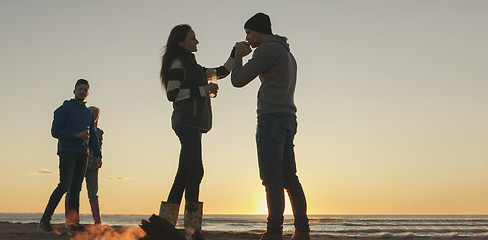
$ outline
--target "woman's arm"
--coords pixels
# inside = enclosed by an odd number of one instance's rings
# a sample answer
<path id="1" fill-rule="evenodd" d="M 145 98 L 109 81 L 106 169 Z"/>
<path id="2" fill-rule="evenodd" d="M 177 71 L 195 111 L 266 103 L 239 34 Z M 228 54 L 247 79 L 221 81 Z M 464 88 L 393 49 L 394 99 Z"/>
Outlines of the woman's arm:
<path id="1" fill-rule="evenodd" d="M 166 88 L 167 93 L 167 97 L 169 101 L 175 102 L 180 101 L 186 99 L 201 97 L 207 97 L 207 90 L 203 86 L 194 88 L 186 89 L 180 87 L 185 78 L 185 71 L 183 63 L 179 59 L 175 59 L 172 63 L 169 72 L 168 77 L 169 77 L 167 89 Z"/>
<path id="2" fill-rule="evenodd" d="M 226 62 L 221 66 L 220 67 L 210 68 L 205 69 L 205 71 L 207 79 L 210 79 L 212 76 L 215 69 L 217 76 L 218 79 L 226 78 L 225 77 L 229 75 L 232 70 L 232 66 L 234 62 L 235 58 L 235 46 L 232 50 L 230 55 Z"/>

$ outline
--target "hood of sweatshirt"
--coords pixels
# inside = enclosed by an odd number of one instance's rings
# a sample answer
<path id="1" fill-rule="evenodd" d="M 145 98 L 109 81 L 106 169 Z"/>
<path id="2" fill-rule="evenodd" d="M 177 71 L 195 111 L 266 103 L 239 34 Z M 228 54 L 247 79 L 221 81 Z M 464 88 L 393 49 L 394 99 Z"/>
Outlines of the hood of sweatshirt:
<path id="1" fill-rule="evenodd" d="M 287 38 L 283 36 L 277 35 L 271 35 L 267 40 L 267 42 L 276 42 L 280 44 L 285 47 L 285 48 L 289 53 L 290 49 L 289 44 L 287 42 Z"/>
<path id="2" fill-rule="evenodd" d="M 74 99 L 66 100 L 63 102 L 63 105 L 72 104 L 80 106 L 82 105 L 86 106 L 86 102 L 83 102 L 83 104 L 80 104 L 79 101 L 73 98 Z"/>

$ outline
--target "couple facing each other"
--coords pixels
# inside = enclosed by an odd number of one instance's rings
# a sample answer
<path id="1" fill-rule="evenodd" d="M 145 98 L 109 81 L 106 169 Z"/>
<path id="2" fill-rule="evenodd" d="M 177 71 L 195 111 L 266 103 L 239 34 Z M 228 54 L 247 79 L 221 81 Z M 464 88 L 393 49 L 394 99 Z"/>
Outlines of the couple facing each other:
<path id="1" fill-rule="evenodd" d="M 169 36 L 164 50 L 160 75 L 168 100 L 173 103 L 173 112 L 171 117 L 172 127 L 179 139 L 181 146 L 178 169 L 167 200 L 162 202 L 159 215 L 175 226 L 177 221 L 181 201 L 185 192 L 184 226 L 189 237 L 194 231 L 201 231 L 203 202 L 199 202 L 199 188 L 204 173 L 202 159 L 201 136 L 212 128 L 212 116 L 210 94 L 216 94 L 218 90 L 217 84 L 207 82 L 215 74 L 219 80 L 230 74 L 233 87 L 243 87 L 259 76 L 261 83 L 258 94 L 257 105 L 257 127 L 256 138 L 260 178 L 265 187 L 268 210 L 267 228 L 260 239 L 267 240 L 282 239 L 284 204 L 284 189 L 286 189 L 292 205 L 295 230 L 291 240 L 308 240 L 310 230 L 306 211 L 307 207 L 304 192 L 296 174 L 296 166 L 293 141 L 297 130 L 296 109 L 294 102 L 294 94 L 296 83 L 297 65 L 285 37 L 272 34 L 270 17 L 263 13 L 257 13 L 245 23 L 246 42 L 239 42 L 235 44 L 230 56 L 222 66 L 214 68 L 205 68 L 198 64 L 193 53 L 197 51 L 198 40 L 195 33 L 189 25 L 179 25 L 173 28 Z M 255 49 L 251 59 L 243 65 L 242 58 L 252 52 L 251 47 Z"/>

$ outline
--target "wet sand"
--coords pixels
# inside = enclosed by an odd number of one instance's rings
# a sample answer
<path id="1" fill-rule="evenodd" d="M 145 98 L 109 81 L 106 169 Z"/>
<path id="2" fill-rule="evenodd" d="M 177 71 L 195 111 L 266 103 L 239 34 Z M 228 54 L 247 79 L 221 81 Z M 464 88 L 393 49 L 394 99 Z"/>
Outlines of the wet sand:
<path id="1" fill-rule="evenodd" d="M 37 223 L 18 223 L 0 222 L 0 240 L 63 240 L 68 239 L 79 240 L 104 239 L 102 240 L 114 239 L 135 240 L 146 234 L 138 227 L 111 226 L 107 226 L 103 228 L 92 226 L 88 226 L 89 233 L 76 233 L 69 231 L 64 228 L 64 224 L 53 224 L 53 227 L 59 231 L 58 234 L 50 233 L 44 233 L 37 229 Z M 254 233 L 224 232 L 216 231 L 204 231 L 205 240 L 256 240 L 260 239 L 260 233 Z M 311 240 L 331 240 L 354 239 L 366 240 L 373 239 L 392 239 L 387 237 L 379 238 L 360 238 L 317 236 L 312 236 Z M 487 238 L 456 237 L 448 238 L 419 238 L 408 237 L 404 238 L 394 238 L 397 239 L 456 239 L 472 240 L 487 239 Z M 291 236 L 288 234 L 283 237 L 284 240 L 288 240 Z"/>

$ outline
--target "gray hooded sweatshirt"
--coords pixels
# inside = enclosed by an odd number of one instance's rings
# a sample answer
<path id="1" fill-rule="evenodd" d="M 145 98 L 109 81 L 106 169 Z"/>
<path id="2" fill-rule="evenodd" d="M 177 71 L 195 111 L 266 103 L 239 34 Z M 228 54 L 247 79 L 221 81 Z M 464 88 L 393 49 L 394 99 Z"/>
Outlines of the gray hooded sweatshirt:
<path id="1" fill-rule="evenodd" d="M 290 51 L 286 37 L 275 35 L 268 37 L 266 42 L 257 48 L 254 52 L 252 58 L 243 67 L 242 62 L 242 58 L 236 58 L 233 64 L 231 76 L 231 81 L 234 87 L 243 87 L 259 76 L 261 83 L 257 98 L 257 112 L 258 116 L 269 113 L 287 113 L 295 115 L 297 110 L 294 101 L 294 94 L 296 83 L 297 67 L 295 59 Z"/>

